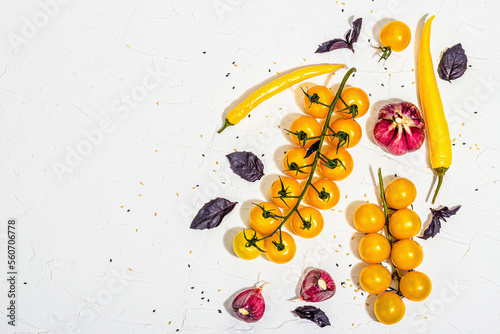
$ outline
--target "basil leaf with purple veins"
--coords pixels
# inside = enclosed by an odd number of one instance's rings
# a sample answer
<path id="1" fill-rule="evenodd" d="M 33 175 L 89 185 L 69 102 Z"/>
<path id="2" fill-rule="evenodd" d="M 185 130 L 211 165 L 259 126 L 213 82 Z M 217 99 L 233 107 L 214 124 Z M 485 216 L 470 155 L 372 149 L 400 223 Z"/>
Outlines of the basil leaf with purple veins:
<path id="1" fill-rule="evenodd" d="M 190 226 L 191 229 L 196 229 L 200 230 L 207 229 L 211 229 L 219 226 L 223 218 L 229 213 L 233 210 L 237 202 L 232 202 L 224 198 L 217 198 L 206 203 L 199 211 L 193 220 Z"/>
<path id="2" fill-rule="evenodd" d="M 323 53 L 331 51 L 338 49 L 347 48 L 354 52 L 353 44 L 357 42 L 361 30 L 362 22 L 362 18 L 357 18 L 353 23 L 353 28 L 349 30 L 346 34 L 344 39 L 337 38 L 323 43 L 314 53 Z"/>
<path id="3" fill-rule="evenodd" d="M 251 152 L 234 152 L 227 155 L 226 156 L 229 160 L 231 168 L 234 172 L 236 174 L 247 181 L 254 182 L 262 178 L 263 174 L 264 166 L 262 162 L 256 155 Z"/>
<path id="4" fill-rule="evenodd" d="M 442 56 L 438 68 L 438 73 L 440 78 L 450 82 L 461 77 L 467 69 L 467 62 L 468 60 L 464 50 L 461 44 L 459 43 L 445 51 Z"/>
<path id="5" fill-rule="evenodd" d="M 436 234 L 440 232 L 441 226 L 441 220 L 446 222 L 446 218 L 448 218 L 456 214 L 461 207 L 461 205 L 459 205 L 454 208 L 450 209 L 446 206 L 440 209 L 430 209 L 432 213 L 432 219 L 430 224 L 428 228 L 424 232 L 422 239 L 426 240 L 431 237 L 433 238 Z"/>
<path id="6" fill-rule="evenodd" d="M 321 309 L 317 308 L 314 306 L 301 306 L 292 311 L 293 313 L 303 319 L 307 319 L 316 323 L 319 327 L 323 327 L 331 325 L 327 316 Z"/>

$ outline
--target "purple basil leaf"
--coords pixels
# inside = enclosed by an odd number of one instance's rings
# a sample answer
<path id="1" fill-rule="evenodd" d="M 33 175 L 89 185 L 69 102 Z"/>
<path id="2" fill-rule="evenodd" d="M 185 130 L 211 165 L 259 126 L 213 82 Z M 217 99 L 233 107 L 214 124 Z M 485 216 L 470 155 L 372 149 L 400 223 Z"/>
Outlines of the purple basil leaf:
<path id="1" fill-rule="evenodd" d="M 237 202 L 232 202 L 226 199 L 220 197 L 206 203 L 199 211 L 193 220 L 190 226 L 191 229 L 196 229 L 200 230 L 207 229 L 211 229 L 219 226 L 223 218 L 229 213 L 233 210 Z"/>
<path id="2" fill-rule="evenodd" d="M 352 48 L 353 43 L 356 43 L 360 34 L 362 23 L 362 18 L 357 18 L 353 23 L 353 27 L 352 31 L 350 30 L 346 36 L 346 40 L 349 45 L 351 46 L 351 50 L 355 51 Z"/>
<path id="3" fill-rule="evenodd" d="M 307 319 L 316 323 L 319 327 L 323 327 L 331 325 L 327 316 L 321 309 L 317 308 L 314 306 L 301 306 L 292 311 L 293 313 L 302 319 Z"/>
<path id="4" fill-rule="evenodd" d="M 424 232 L 422 239 L 426 240 L 431 237 L 433 238 L 436 234 L 440 232 L 441 226 L 441 220 L 446 222 L 446 218 L 448 218 L 456 214 L 459 209 L 460 209 L 461 205 L 459 205 L 454 208 L 450 209 L 446 206 L 440 209 L 430 209 L 432 213 L 432 219 L 430 224 L 428 228 Z"/>
<path id="5" fill-rule="evenodd" d="M 319 47 L 314 53 L 323 53 L 339 49 L 347 48 L 354 52 L 353 45 L 358 39 L 361 30 L 362 22 L 362 18 L 357 18 L 353 23 L 353 28 L 346 33 L 345 40 L 338 38 L 325 42 L 321 45 Z"/>
<path id="6" fill-rule="evenodd" d="M 326 42 L 321 45 L 315 52 L 316 53 L 323 53 L 331 51 L 336 49 L 349 48 L 349 46 L 345 40 L 341 39 L 335 39 Z"/>
<path id="7" fill-rule="evenodd" d="M 234 152 L 227 155 L 226 156 L 229 160 L 231 168 L 234 172 L 236 174 L 247 181 L 254 182 L 262 178 L 263 174 L 264 166 L 262 162 L 256 155 L 251 152 Z"/>
<path id="8" fill-rule="evenodd" d="M 318 150 L 319 146 L 320 140 L 319 140 L 315 142 L 309 147 L 305 156 L 304 159 L 308 157 L 312 154 Z"/>
<path id="9" fill-rule="evenodd" d="M 463 48 L 461 44 L 459 43 L 445 51 L 442 56 L 438 68 L 438 73 L 440 78 L 450 82 L 461 77 L 467 69 L 467 57 Z"/>

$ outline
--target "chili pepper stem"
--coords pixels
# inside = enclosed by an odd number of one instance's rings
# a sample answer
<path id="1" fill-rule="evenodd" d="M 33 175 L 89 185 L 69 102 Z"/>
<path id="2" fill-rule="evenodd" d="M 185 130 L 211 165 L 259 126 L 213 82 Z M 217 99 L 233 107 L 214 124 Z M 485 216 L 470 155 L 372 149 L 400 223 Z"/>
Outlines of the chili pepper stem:
<path id="1" fill-rule="evenodd" d="M 218 134 L 222 133 L 223 130 L 230 126 L 231 126 L 235 125 L 231 123 L 226 119 L 225 118 L 225 122 L 223 126 L 220 130 L 217 131 L 217 133 L 220 133 Z"/>
<path id="2" fill-rule="evenodd" d="M 434 204 L 435 200 L 436 200 L 437 196 L 442 184 L 444 176 L 448 168 L 442 167 L 438 168 L 436 168 L 434 169 L 437 174 L 438 178 L 438 183 L 432 200 L 431 204 Z"/>

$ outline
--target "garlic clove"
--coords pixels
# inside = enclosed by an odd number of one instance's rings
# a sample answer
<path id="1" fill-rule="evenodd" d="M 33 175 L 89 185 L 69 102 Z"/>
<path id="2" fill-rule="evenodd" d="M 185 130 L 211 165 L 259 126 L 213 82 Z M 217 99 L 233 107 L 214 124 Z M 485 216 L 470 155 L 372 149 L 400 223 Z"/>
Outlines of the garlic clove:
<path id="1" fill-rule="evenodd" d="M 330 298 L 334 295 L 336 291 L 336 287 L 333 279 L 328 272 L 320 269 L 311 269 L 306 275 L 302 283 L 301 288 L 301 293 L 300 300 L 311 302 L 318 302 L 326 300 Z"/>
<path id="2" fill-rule="evenodd" d="M 261 319 L 265 311 L 265 302 L 261 292 L 264 284 L 259 287 L 260 288 L 251 289 L 244 291 L 237 296 L 235 298 L 232 303 L 232 309 L 235 316 L 244 321 L 250 323 L 255 322 Z"/>

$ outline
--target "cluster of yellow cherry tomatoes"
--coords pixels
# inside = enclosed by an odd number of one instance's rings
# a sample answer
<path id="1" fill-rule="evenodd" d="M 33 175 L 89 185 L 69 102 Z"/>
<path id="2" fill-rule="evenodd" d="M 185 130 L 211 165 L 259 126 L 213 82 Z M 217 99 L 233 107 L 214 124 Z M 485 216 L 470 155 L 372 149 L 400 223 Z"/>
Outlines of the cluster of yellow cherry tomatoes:
<path id="1" fill-rule="evenodd" d="M 262 202 L 255 205 L 250 212 L 251 229 L 247 229 L 236 235 L 233 245 L 236 255 L 243 259 L 255 259 L 264 251 L 269 260 L 275 263 L 285 263 L 291 260 L 296 252 L 296 244 L 291 234 L 281 230 L 283 223 L 284 213 L 294 213 L 289 217 L 291 230 L 297 235 L 304 238 L 313 238 L 320 234 L 324 226 L 324 219 L 319 210 L 332 209 L 340 200 L 340 191 L 335 181 L 343 180 L 350 175 L 353 169 L 353 158 L 346 149 L 356 146 L 361 139 L 362 131 L 355 118 L 362 116 L 368 111 L 370 102 L 367 94 L 359 88 L 350 87 L 343 90 L 334 110 L 340 117 L 329 124 L 325 138 L 333 147 L 322 153 L 320 148 L 316 171 L 311 171 L 316 154 L 307 154 L 309 148 L 320 139 L 324 128 L 316 119 L 326 119 L 336 95 L 325 86 L 314 86 L 309 89 L 304 97 L 304 108 L 309 115 L 300 117 L 295 120 L 288 131 L 293 141 L 297 146 L 287 151 L 283 159 L 284 172 L 288 175 L 278 177 L 271 186 L 270 195 L 272 202 Z M 311 173 L 319 171 L 323 177 L 309 184 L 304 180 L 309 178 Z M 306 198 L 309 205 L 296 208 L 297 202 Z M 309 185 L 306 190 L 302 187 Z"/>
<path id="2" fill-rule="evenodd" d="M 385 190 L 385 196 L 388 208 L 395 210 L 390 217 L 388 225 L 390 240 L 380 233 L 386 224 L 386 218 L 384 212 L 378 205 L 370 203 L 363 204 L 357 208 L 354 214 L 354 225 L 361 232 L 367 233 L 361 240 L 359 244 L 359 253 L 362 259 L 370 265 L 362 269 L 359 277 L 361 286 L 365 291 L 371 294 L 380 294 L 376 300 L 374 309 L 377 319 L 384 324 L 394 324 L 400 321 L 405 313 L 405 306 L 400 295 L 412 301 L 422 301 L 428 297 L 432 288 L 430 279 L 427 275 L 414 269 L 420 265 L 423 259 L 423 252 L 421 246 L 413 239 L 421 230 L 421 221 L 418 215 L 412 210 L 408 208 L 416 198 L 416 189 L 413 183 L 405 178 L 396 178 L 388 184 Z M 390 257 L 395 271 L 391 274 L 381 263 Z M 395 275 L 399 281 L 399 289 L 394 291 L 386 291 L 392 283 Z M 408 271 L 401 276 L 400 271 Z"/>

